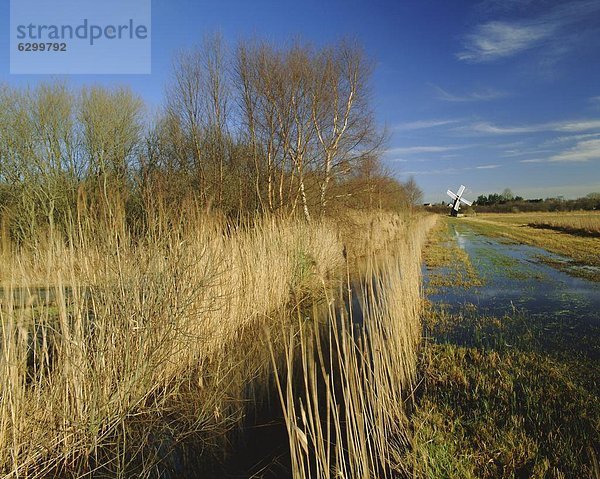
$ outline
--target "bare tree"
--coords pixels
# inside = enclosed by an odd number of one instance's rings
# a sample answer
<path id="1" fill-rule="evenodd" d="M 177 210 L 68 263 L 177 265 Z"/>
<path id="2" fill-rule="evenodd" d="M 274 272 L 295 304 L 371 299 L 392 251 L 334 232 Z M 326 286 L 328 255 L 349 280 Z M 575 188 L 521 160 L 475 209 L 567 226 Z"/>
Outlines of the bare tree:
<path id="1" fill-rule="evenodd" d="M 223 192 L 225 180 L 225 160 L 228 155 L 227 148 L 229 105 L 230 86 L 225 63 L 225 51 L 221 35 L 214 35 L 205 38 L 201 51 L 204 69 L 205 111 L 206 128 L 205 135 L 205 144 L 209 154 L 207 160 L 210 166 L 218 166 L 218 174 L 216 179 L 217 187 L 217 205 L 223 205 Z"/>
<path id="2" fill-rule="evenodd" d="M 180 163 L 184 168 L 193 170 L 198 180 L 201 198 L 206 199 L 206 188 L 205 174 L 201 157 L 201 135 L 204 118 L 206 102 L 203 96 L 203 62 L 199 49 L 193 49 L 180 52 L 176 57 L 174 62 L 172 79 L 166 90 L 166 130 L 171 136 L 171 140 L 175 146 L 173 150 L 180 155 Z"/>
<path id="3" fill-rule="evenodd" d="M 129 173 L 136 159 L 137 150 L 142 141 L 143 123 L 143 102 L 127 88 L 121 88 L 110 90 L 100 87 L 94 87 L 89 89 L 84 89 L 81 94 L 79 117 L 82 130 L 82 153 L 86 161 L 88 178 L 99 180 L 104 199 L 109 206 L 112 193 L 125 192 Z"/>
<path id="4" fill-rule="evenodd" d="M 162 203 L 177 207 L 189 199 L 221 209 L 229 214 L 254 209 L 287 216 L 301 214 L 308 221 L 343 205 L 357 205 L 361 200 L 372 206 L 394 203 L 383 199 L 376 185 L 385 186 L 395 198 L 399 185 L 379 170 L 378 147 L 381 142 L 369 104 L 370 63 L 357 45 L 346 42 L 320 49 L 298 42 L 282 47 L 262 42 L 239 43 L 232 63 L 219 35 L 209 37 L 199 46 L 183 52 L 175 57 L 173 74 L 166 89 L 165 105 L 147 128 L 142 101 L 127 89 L 86 88 L 75 94 L 62 84 L 42 85 L 34 90 L 0 89 L 0 179 L 4 204 L 19 205 L 20 217 L 32 226 L 43 216 L 53 225 L 56 217 L 67 218 L 80 192 L 96 191 L 112 213 L 111 197 L 139 209 Z"/>
<path id="5" fill-rule="evenodd" d="M 242 129 L 242 141 L 249 142 L 254 166 L 254 182 L 255 193 L 264 211 L 264 206 L 260 189 L 260 172 L 258 156 L 258 149 L 256 127 L 256 113 L 258 98 L 256 90 L 256 83 L 254 63 L 253 59 L 255 55 L 245 44 L 239 43 L 237 48 L 234 66 L 234 83 L 238 96 L 238 107 L 240 111 L 240 121 Z"/>
<path id="6" fill-rule="evenodd" d="M 403 183 L 403 186 L 409 206 L 416 206 L 421 204 L 423 200 L 423 193 L 412 175 L 407 181 Z"/>
<path id="7" fill-rule="evenodd" d="M 285 68 L 280 54 L 267 44 L 261 43 L 253 43 L 249 45 L 239 44 L 236 62 L 236 81 L 241 98 L 240 104 L 243 124 L 247 129 L 247 136 L 252 147 L 255 170 L 255 189 L 263 210 L 274 211 L 277 205 L 281 210 L 284 205 L 283 185 L 285 168 L 285 148 L 289 143 L 290 117 L 288 113 L 290 107 L 286 100 L 286 87 Z M 279 200 L 275 200 L 275 190 L 276 174 L 279 169 Z M 266 192 L 263 191 L 263 180 L 266 184 Z"/>
<path id="8" fill-rule="evenodd" d="M 345 43 L 317 52 L 309 46 L 297 43 L 288 48 L 277 49 L 267 44 L 254 43 L 249 46 L 242 44 L 238 48 L 236 67 L 236 84 L 240 94 L 243 123 L 247 127 L 249 140 L 252 146 L 256 173 L 255 188 L 262 204 L 271 212 L 276 208 L 283 209 L 286 202 L 289 214 L 293 214 L 300 203 L 305 218 L 310 221 L 312 206 L 320 204 L 320 213 L 325 214 L 329 187 L 332 181 L 341 180 L 362 158 L 373 155 L 381 137 L 376 134 L 372 114 L 368 106 L 368 83 L 370 68 L 361 50 L 356 45 Z M 319 195 L 313 195 L 312 188 L 318 184 Z M 286 194 L 283 187 L 286 181 L 288 186 Z"/>
<path id="9" fill-rule="evenodd" d="M 40 84 L 35 90 L 18 91 L 4 88 L 0 94 L 0 103 L 3 114 L 0 120 L 0 179 L 8 185 L 14 202 L 19 205 L 18 223 L 22 232 L 24 227 L 34 230 L 38 220 L 43 219 L 53 230 L 57 221 L 65 222 L 73 205 L 78 177 L 82 170 L 78 161 L 74 124 L 74 97 L 63 83 Z"/>
<path id="10" fill-rule="evenodd" d="M 350 167 L 352 162 L 366 155 L 371 155 L 378 144 L 378 137 L 375 131 L 373 116 L 368 107 L 368 81 L 370 74 L 370 68 L 361 49 L 357 46 L 349 43 L 342 43 L 336 47 L 323 50 L 314 61 L 315 73 L 311 76 L 314 80 L 312 88 L 312 118 L 321 149 L 321 155 L 319 163 L 320 175 L 320 201 L 321 214 L 325 213 L 328 187 L 341 166 Z"/>
<path id="11" fill-rule="evenodd" d="M 299 45 L 295 45 L 287 52 L 286 59 L 287 84 L 290 89 L 290 102 L 292 122 L 291 135 L 291 140 L 289 148 L 289 155 L 298 175 L 298 192 L 292 206 L 292 214 L 297 204 L 298 196 L 301 200 L 304 216 L 307 221 L 311 221 L 311 215 L 309 209 L 306 184 L 306 172 L 310 167 L 316 139 L 315 129 L 312 120 L 312 98 L 311 94 L 312 74 L 310 51 L 306 48 Z"/>

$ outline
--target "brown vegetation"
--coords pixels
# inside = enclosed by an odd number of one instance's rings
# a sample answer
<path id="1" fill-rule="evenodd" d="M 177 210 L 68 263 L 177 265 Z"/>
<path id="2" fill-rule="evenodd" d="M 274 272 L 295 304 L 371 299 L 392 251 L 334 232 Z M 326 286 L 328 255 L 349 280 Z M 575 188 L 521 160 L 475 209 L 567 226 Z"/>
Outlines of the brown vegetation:
<path id="1" fill-rule="evenodd" d="M 567 214 L 541 216 L 528 223 L 529 226 L 545 229 L 552 229 L 572 234 L 585 236 L 600 237 L 600 214 L 582 213 L 571 213 Z"/>
<path id="2" fill-rule="evenodd" d="M 238 218 L 258 213 L 272 213 L 282 217 L 304 216 L 308 220 L 339 212 L 345 208 L 405 208 L 415 197 L 415 184 L 410 191 L 384 173 L 378 155 L 383 137 L 377 130 L 369 104 L 370 65 L 360 48 L 347 42 L 319 50 L 297 43 L 280 49 L 261 42 L 242 44 L 231 55 L 217 36 L 176 58 L 164 105 L 156 115 L 149 115 L 139 97 L 125 88 L 90 87 L 75 91 L 63 83 L 43 84 L 34 89 L 0 89 L 0 210 L 5 233 L 18 240 L 34 237 L 41 227 L 70 232 L 83 205 L 96 209 L 99 216 L 114 217 L 123 202 L 127 224 L 139 231 L 151 226 L 157 197 L 168 210 L 183 210 L 190 202 Z"/>
<path id="3" fill-rule="evenodd" d="M 0 355 L 0 470 L 6 477 L 161 477 L 203 473 L 216 477 L 245 415 L 272 395 L 274 377 L 279 378 L 285 411 L 293 411 L 298 397 L 360 408 L 364 418 L 354 426 L 332 409 L 325 418 L 338 444 L 313 464 L 325 478 L 330 467 L 357 477 L 389 469 L 394 462 L 388 441 L 402 437 L 396 423 L 402 415 L 401 387 L 413 378 L 420 298 L 419 254 L 425 231 L 434 220 L 413 214 L 410 207 L 420 193 L 413 181 L 404 186 L 383 172 L 377 153 L 381 142 L 369 106 L 369 64 L 359 47 L 346 43 L 319 50 L 298 43 L 281 49 L 259 42 L 240 45 L 231 56 L 218 37 L 177 57 L 164 108 L 151 118 L 139 97 L 127 89 L 94 87 L 74 91 L 60 82 L 31 89 L 0 89 L 1 334 Z M 362 269 L 356 265 L 396 250 L 400 256 L 363 277 L 365 335 L 359 339 L 349 330 L 352 314 L 340 305 L 323 314 L 317 305 L 338 298 L 337 291 Z M 329 361 L 339 370 L 363 364 L 350 375 L 319 377 L 345 389 L 341 397 L 290 381 L 293 367 L 300 366 L 307 382 L 323 373 L 310 354 L 319 350 L 321 331 L 339 346 Z M 306 475 L 304 450 L 292 416 L 287 416 L 295 477 Z M 329 448 L 316 423 L 317 408 L 303 399 L 306 416 L 316 429 L 303 431 L 313 451 Z M 356 455 L 348 465 L 343 458 L 350 440 Z M 374 426 L 384 428 L 378 436 L 369 437 Z"/>
<path id="4" fill-rule="evenodd" d="M 230 228 L 227 223 L 190 209 L 181 221 L 165 220 L 141 241 L 133 239 L 124 226 L 100 228 L 93 222 L 78 229 L 87 232 L 66 241 L 54 236 L 37 240 L 35 248 L 21 247 L 3 255 L 3 296 L 0 311 L 2 326 L 0 444 L 0 467 L 5 475 L 36 477 L 60 476 L 74 477 L 93 472 L 98 476 L 127 477 L 133 474 L 150 475 L 171 465 L 181 455 L 192 454 L 184 467 L 214 472 L 226 452 L 227 432 L 238 425 L 251 404 L 258 404 L 268 396 L 271 356 L 277 360 L 285 350 L 290 368 L 293 351 L 288 338 L 303 328 L 296 318 L 308 298 L 330 297 L 345 269 L 340 229 L 330 222 L 309 224 L 296 221 L 256 220 L 251 228 Z M 364 401 L 378 400 L 387 416 L 395 400 L 402 410 L 399 386 L 412 376 L 418 327 L 419 293 L 419 248 L 406 232 L 423 237 L 425 222 L 380 215 L 378 219 L 366 215 L 359 223 L 347 250 L 352 258 L 368 252 L 356 249 L 370 244 L 369 235 L 400 239 L 404 249 L 388 243 L 403 256 L 384 268 L 376 294 L 370 291 L 369 311 L 364 320 L 371 332 L 362 347 L 378 348 L 384 361 L 359 372 L 384 378 L 391 374 L 385 384 L 366 382 L 357 390 L 350 384 L 338 401 Z M 353 334 L 346 330 L 337 339 L 346 345 L 336 358 L 347 369 L 357 359 Z M 329 335 L 338 325 L 335 315 L 309 315 L 311 325 L 323 320 Z M 304 356 L 307 378 L 318 366 Z M 329 418 L 331 427 L 342 427 L 334 416 Z M 396 337 L 383 348 L 383 335 Z M 325 441 L 315 430 L 310 441 Z M 387 451 L 385 443 L 378 442 L 379 451 Z M 284 400 L 288 408 L 296 395 Z M 52 292 L 50 300 L 44 300 L 46 290 Z M 372 447 L 369 441 L 359 447 Z"/>

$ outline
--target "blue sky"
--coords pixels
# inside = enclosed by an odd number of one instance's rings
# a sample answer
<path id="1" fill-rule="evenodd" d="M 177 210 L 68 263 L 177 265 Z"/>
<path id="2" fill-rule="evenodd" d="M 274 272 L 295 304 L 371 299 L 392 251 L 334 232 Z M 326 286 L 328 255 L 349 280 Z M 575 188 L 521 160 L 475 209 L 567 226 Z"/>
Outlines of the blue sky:
<path id="1" fill-rule="evenodd" d="M 174 52 L 201 41 L 204 36 L 219 31 L 231 45 L 243 38 L 258 37 L 281 43 L 296 37 L 320 45 L 345 37 L 358 38 L 374 61 L 373 102 L 377 120 L 388 132 L 387 150 L 384 156 L 387 167 L 403 180 L 414 174 L 428 201 L 448 200 L 444 191 L 466 184 L 466 198 L 510 188 L 517 194 L 528 197 L 564 196 L 577 197 L 600 189 L 600 1 L 484 0 L 480 2 L 352 0 L 312 1 L 227 0 L 206 2 L 153 0 L 152 4 L 152 75 L 69 75 L 69 84 L 128 84 L 146 100 L 152 110 L 160 105 Z M 9 1 L 0 0 L 0 27 L 4 33 L 0 39 L 0 82 L 23 86 L 54 78 L 46 75 L 9 75 Z"/>

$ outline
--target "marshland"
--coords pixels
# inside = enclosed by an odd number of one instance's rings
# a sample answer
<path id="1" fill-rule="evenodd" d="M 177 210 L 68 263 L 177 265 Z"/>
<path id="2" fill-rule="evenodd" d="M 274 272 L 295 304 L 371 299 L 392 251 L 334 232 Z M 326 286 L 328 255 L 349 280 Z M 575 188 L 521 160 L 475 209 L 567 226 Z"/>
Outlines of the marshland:
<path id="1" fill-rule="evenodd" d="M 480 214 L 450 219 L 421 208 L 423 194 L 413 177 L 400 181 L 385 168 L 387 134 L 375 119 L 372 90 L 374 62 L 357 43 L 346 41 L 319 47 L 298 41 L 278 46 L 260 39 L 228 45 L 216 35 L 175 56 L 160 106 L 148 105 L 131 88 L 49 82 L 0 88 L 0 475 L 13 478 L 172 478 L 203 477 L 326 478 L 599 477 L 598 312 L 598 217 L 597 212 Z"/>
<path id="2" fill-rule="evenodd" d="M 398 452 L 407 445 L 406 399 L 415 380 L 422 304 L 420 258 L 426 235 L 437 219 L 415 211 L 421 194 L 414 181 L 402 183 L 386 173 L 379 158 L 383 137 L 375 123 L 369 101 L 370 61 L 356 44 L 345 42 L 319 49 L 299 43 L 279 48 L 257 40 L 226 50 L 219 36 L 176 56 L 161 111 L 151 115 L 140 97 L 127 88 L 43 83 L 31 88 L 3 87 L 0 93 L 0 137 L 2 230 L 0 388 L 0 469 L 4 477 L 328 477 L 332 473 L 353 477 L 386 477 L 407 469 Z M 278 442 L 259 432 L 269 426 L 283 434 Z M 252 450 L 258 437 L 265 447 Z"/>
<path id="3" fill-rule="evenodd" d="M 587 235 L 583 238 L 571 228 L 556 233 L 553 214 L 502 214 L 498 213 L 440 221 L 430 238 L 425 254 L 425 279 L 426 305 L 423 317 L 425 336 L 419 361 L 420 381 L 415 394 L 417 399 L 412 421 L 417 477 L 552 477 L 599 477 L 598 448 L 600 442 L 599 357 L 598 340 L 600 336 L 600 298 L 597 272 L 592 264 L 582 275 L 579 251 L 567 257 L 539 247 L 549 240 L 553 245 L 583 239 L 586 252 L 599 251 L 598 239 Z M 581 217 L 595 218 L 595 213 L 562 212 L 560 218 L 561 225 L 579 225 Z M 527 227 L 533 215 L 539 222 Z M 539 230 L 542 219 L 547 228 Z M 554 234 L 562 234 L 560 243 Z M 529 228 L 539 233 L 529 234 Z"/>

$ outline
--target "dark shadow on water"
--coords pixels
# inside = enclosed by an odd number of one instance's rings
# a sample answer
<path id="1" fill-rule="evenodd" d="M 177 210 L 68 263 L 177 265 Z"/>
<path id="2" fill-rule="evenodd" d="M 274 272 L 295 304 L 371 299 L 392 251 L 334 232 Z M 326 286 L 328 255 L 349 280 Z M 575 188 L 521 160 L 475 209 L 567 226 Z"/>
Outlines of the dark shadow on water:
<path id="1" fill-rule="evenodd" d="M 291 468 L 288 436 L 283 414 L 278 397 L 274 394 L 269 401 L 248 414 L 242 428 L 231 446 L 231 451 L 222 467 L 220 477 L 231 479 L 261 478 L 266 479 L 287 479 L 291 477 Z"/>
<path id="2" fill-rule="evenodd" d="M 250 407 L 243 426 L 232 441 L 231 450 L 216 476 L 230 479 L 247 478 L 278 479 L 292 478 L 292 472 L 288 434 L 279 396 L 277 392 L 275 383 L 272 383 L 268 398 L 260 405 Z M 331 320 L 327 319 L 329 314 L 333 314 L 338 332 L 343 323 L 350 327 L 357 337 L 368 334 L 364 326 L 364 316 L 361 284 L 357 281 L 351 284 L 350 290 L 343 288 L 339 294 L 340 304 L 331 311 L 324 305 L 310 308 L 302 315 L 319 324 L 322 332 L 320 349 L 324 357 L 335 357 L 336 352 L 331 350 L 327 330 Z M 304 388 L 303 375 L 300 364 L 300 353 L 296 356 L 294 388 L 299 395 Z M 338 368 L 337 361 L 333 360 L 327 366 L 327 373 L 336 378 L 341 377 L 342 373 Z M 337 383 L 328 385 L 336 389 L 336 397 L 343 397 L 341 385 Z M 318 374 L 317 382 L 319 391 L 325 390 L 324 378 Z M 377 288 L 376 278 L 372 278 L 371 286 L 376 292 Z M 343 409 L 344 405 L 339 402 L 340 417 L 344 418 Z M 327 404 L 324 400 L 321 406 L 324 418 Z M 343 430 L 344 426 L 343 419 L 341 423 Z M 315 354 L 315 362 L 319 360 Z M 282 384 L 285 388 L 285 378 Z"/>

